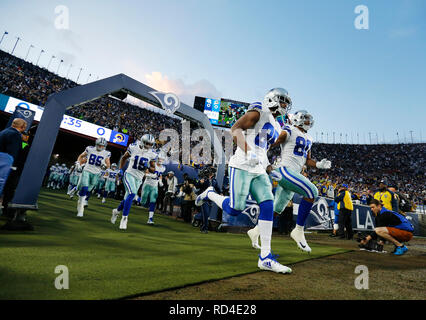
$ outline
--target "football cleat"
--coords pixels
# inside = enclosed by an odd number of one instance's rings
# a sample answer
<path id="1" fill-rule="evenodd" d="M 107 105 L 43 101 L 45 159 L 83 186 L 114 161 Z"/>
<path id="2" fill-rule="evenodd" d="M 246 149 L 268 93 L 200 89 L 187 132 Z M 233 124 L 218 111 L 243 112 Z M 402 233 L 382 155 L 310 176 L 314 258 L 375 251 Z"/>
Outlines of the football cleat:
<path id="1" fill-rule="evenodd" d="M 264 258 L 262 258 L 259 254 L 258 266 L 261 270 L 274 271 L 272 272 L 281 273 L 292 273 L 292 269 L 283 265 L 276 261 L 276 257 L 279 257 L 276 255 L 272 255 L 272 253 L 269 254 L 269 255 Z"/>
<path id="2" fill-rule="evenodd" d="M 106 201 L 105 197 L 104 199 L 103 197 L 101 202 L 103 205 Z"/>
<path id="3" fill-rule="evenodd" d="M 304 231 L 301 231 L 295 228 L 290 234 L 291 238 L 296 242 L 299 248 L 303 251 L 310 253 L 311 251 L 311 249 L 307 243 L 304 235 Z"/>
<path id="4" fill-rule="evenodd" d="M 251 240 L 252 247 L 256 249 L 261 249 L 258 242 L 259 236 L 260 235 L 257 227 L 256 227 L 252 229 L 251 228 L 248 232 L 247 230 L 247 234 Z"/>
<path id="5" fill-rule="evenodd" d="M 147 224 L 151 225 L 155 224 L 154 223 L 152 218 L 149 218 L 147 222 Z"/>
<path id="6" fill-rule="evenodd" d="M 195 201 L 195 205 L 198 206 L 202 206 L 204 202 L 205 201 L 209 200 L 207 196 L 209 192 L 215 191 L 213 190 L 215 189 L 211 186 L 204 191 L 204 192 L 197 196 L 196 200 Z"/>
<path id="7" fill-rule="evenodd" d="M 116 209 L 113 209 L 112 211 L 112 215 L 111 220 L 110 220 L 112 224 L 115 224 L 116 221 L 118 216 L 119 216 L 120 213 L 121 212 Z"/>
<path id="8" fill-rule="evenodd" d="M 127 226 L 128 216 L 122 216 L 122 219 L 121 220 L 119 229 L 126 230 L 127 228 Z"/>
<path id="9" fill-rule="evenodd" d="M 408 250 L 408 248 L 404 245 L 403 245 L 399 247 L 396 247 L 394 252 L 392 253 L 395 255 L 401 255 L 405 254 Z"/>

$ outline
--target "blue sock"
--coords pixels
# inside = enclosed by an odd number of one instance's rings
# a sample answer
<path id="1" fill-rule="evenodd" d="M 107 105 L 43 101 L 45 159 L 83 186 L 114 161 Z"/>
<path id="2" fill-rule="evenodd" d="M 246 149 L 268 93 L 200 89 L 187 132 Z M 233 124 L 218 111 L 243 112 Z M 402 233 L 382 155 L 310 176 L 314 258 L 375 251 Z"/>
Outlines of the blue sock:
<path id="1" fill-rule="evenodd" d="M 120 204 L 117 209 L 117 210 L 121 212 L 123 210 L 125 201 L 126 200 L 122 200 Z"/>
<path id="2" fill-rule="evenodd" d="M 273 202 L 272 200 L 268 200 L 259 204 L 260 210 L 260 212 L 258 220 L 274 221 L 273 220 Z"/>
<path id="3" fill-rule="evenodd" d="M 227 213 L 232 216 L 236 216 L 240 214 L 242 211 L 237 210 L 230 207 L 229 202 L 230 204 L 230 198 L 228 197 L 226 197 L 222 204 L 222 209 Z"/>
<path id="4" fill-rule="evenodd" d="M 135 194 L 129 194 L 125 200 L 124 204 L 123 213 L 122 215 L 124 216 L 128 216 L 132 203 L 133 199 L 135 198 Z"/>
<path id="5" fill-rule="evenodd" d="M 88 187 L 82 187 L 79 193 L 79 196 L 82 197 L 87 195 L 88 191 Z"/>
<path id="6" fill-rule="evenodd" d="M 307 201 L 303 199 L 302 199 L 300 204 L 299 205 L 297 219 L 297 225 L 302 226 L 304 226 L 307 218 L 313 205 L 313 203 Z"/>
<path id="7" fill-rule="evenodd" d="M 103 197 L 106 198 L 108 197 L 108 192 L 106 191 L 104 191 Z"/>
<path id="8" fill-rule="evenodd" d="M 149 204 L 149 212 L 154 212 L 155 210 L 156 203 L 154 202 L 153 202 Z"/>

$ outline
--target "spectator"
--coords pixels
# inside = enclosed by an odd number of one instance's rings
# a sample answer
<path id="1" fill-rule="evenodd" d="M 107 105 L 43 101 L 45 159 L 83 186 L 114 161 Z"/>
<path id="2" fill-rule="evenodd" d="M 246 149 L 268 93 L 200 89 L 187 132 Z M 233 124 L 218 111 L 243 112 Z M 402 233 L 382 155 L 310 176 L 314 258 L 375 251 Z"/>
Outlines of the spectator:
<path id="1" fill-rule="evenodd" d="M 366 245 L 370 240 L 375 240 L 380 237 L 391 242 L 395 245 L 395 249 L 393 253 L 396 255 L 403 255 L 409 250 L 402 242 L 407 242 L 411 240 L 413 236 L 414 228 L 410 222 L 402 215 L 393 211 L 387 210 L 379 200 L 373 199 L 370 205 L 371 210 L 376 218 L 376 226 L 373 234 L 368 236 L 363 240 L 361 241 L 361 245 Z"/>
<path id="2" fill-rule="evenodd" d="M 344 183 L 338 191 L 338 196 L 333 200 L 338 204 L 337 208 L 339 211 L 339 227 L 338 234 L 340 238 L 345 239 L 349 239 L 349 240 L 353 238 L 352 221 L 351 216 L 353 209 L 353 205 L 352 201 L 351 194 L 348 190 L 348 185 Z"/>
<path id="3" fill-rule="evenodd" d="M 398 207 L 397 198 L 395 195 L 395 193 L 391 191 L 388 187 L 386 180 L 382 179 L 380 182 L 379 186 L 379 190 L 374 194 L 374 199 L 376 199 L 382 202 L 384 207 L 389 210 L 392 211 L 398 211 Z"/>

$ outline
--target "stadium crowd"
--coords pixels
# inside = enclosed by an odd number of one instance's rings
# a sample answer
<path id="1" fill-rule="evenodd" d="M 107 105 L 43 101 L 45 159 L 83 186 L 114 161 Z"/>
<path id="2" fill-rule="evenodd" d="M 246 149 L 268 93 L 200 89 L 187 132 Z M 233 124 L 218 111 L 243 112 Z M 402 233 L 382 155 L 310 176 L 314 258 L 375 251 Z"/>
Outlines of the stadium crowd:
<path id="1" fill-rule="evenodd" d="M 348 184 L 353 192 L 359 196 L 364 192 L 373 192 L 378 189 L 380 180 L 384 179 L 387 180 L 389 185 L 397 188 L 398 192 L 403 194 L 410 200 L 418 204 L 423 204 L 426 197 L 426 160 L 424 156 L 426 153 L 426 144 L 364 145 L 330 144 L 314 143 L 312 147 L 312 157 L 315 159 L 321 159 L 326 158 L 332 161 L 332 169 L 325 171 L 320 171 L 312 168 L 308 172 L 309 177 L 315 184 L 319 186 L 328 181 L 335 185 Z M 271 156 L 274 161 L 279 154 L 275 151 Z"/>
<path id="2" fill-rule="evenodd" d="M 139 137 L 145 133 L 154 132 L 159 132 L 165 128 L 172 128 L 180 132 L 181 128 L 180 121 L 139 107 L 111 97 L 103 97 L 94 101 L 70 108 L 66 114 L 110 129 L 130 135 L 132 137 Z M 37 105 L 44 105 L 49 95 L 56 92 L 78 86 L 78 84 L 68 79 L 63 78 L 45 69 L 34 65 L 0 50 L 0 93 L 18 98 Z M 150 121 L 141 126 L 141 119 L 147 119 L 148 117 Z"/>
<path id="3" fill-rule="evenodd" d="M 317 143 L 312 146 L 312 157 L 316 159 L 329 158 L 333 164 L 332 169 L 325 172 L 320 172 L 314 169 L 308 172 L 310 178 L 317 186 L 327 181 L 335 185 L 339 185 L 343 183 L 349 184 L 354 193 L 360 194 L 369 190 L 376 190 L 381 179 L 386 178 L 412 201 L 423 204 L 426 195 L 425 184 L 426 180 L 425 163 L 426 144 L 370 145 L 325 144 Z M 72 107 L 67 111 L 68 115 L 127 134 L 133 138 L 138 137 L 145 133 L 152 133 L 157 136 L 160 131 L 166 128 L 172 128 L 181 133 L 181 121 L 139 107 L 108 96 L 79 106 Z M 52 93 L 77 86 L 75 82 L 58 76 L 53 73 L 0 50 L 0 92 L 39 105 L 44 105 L 48 96 Z M 279 155 L 279 149 L 274 149 L 270 154 L 272 163 Z M 197 128 L 196 124 L 191 126 L 192 130 Z M 140 121 L 147 118 L 151 121 Z"/>

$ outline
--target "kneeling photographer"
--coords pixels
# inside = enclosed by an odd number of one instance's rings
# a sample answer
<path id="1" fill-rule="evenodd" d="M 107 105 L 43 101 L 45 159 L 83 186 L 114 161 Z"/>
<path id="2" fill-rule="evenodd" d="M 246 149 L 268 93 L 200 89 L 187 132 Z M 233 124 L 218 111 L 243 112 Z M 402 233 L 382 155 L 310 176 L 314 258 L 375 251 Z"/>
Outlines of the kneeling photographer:
<path id="1" fill-rule="evenodd" d="M 195 185 L 198 190 L 197 193 L 198 195 L 202 193 L 211 186 L 216 190 L 214 191 L 220 194 L 221 192 L 218 186 L 217 182 L 215 178 L 216 170 L 214 167 L 208 167 L 199 172 L 199 179 Z M 202 204 L 201 209 L 202 219 L 202 223 L 200 227 L 200 233 L 208 233 L 208 228 L 209 224 L 208 220 L 209 218 L 212 205 L 210 201 L 206 201 Z"/>
<path id="2" fill-rule="evenodd" d="M 395 249 L 393 253 L 396 255 L 403 255 L 409 250 L 402 242 L 407 242 L 411 240 L 413 236 L 414 227 L 405 217 L 399 213 L 385 209 L 379 200 L 373 199 L 370 204 L 371 211 L 372 211 L 376 218 L 376 225 L 373 234 L 367 236 L 360 240 L 360 248 L 372 249 L 372 245 L 376 242 L 378 237 L 391 242 L 395 245 Z M 382 246 L 384 244 L 379 242 L 378 246 Z M 378 251 L 382 251 L 379 247 Z"/>

